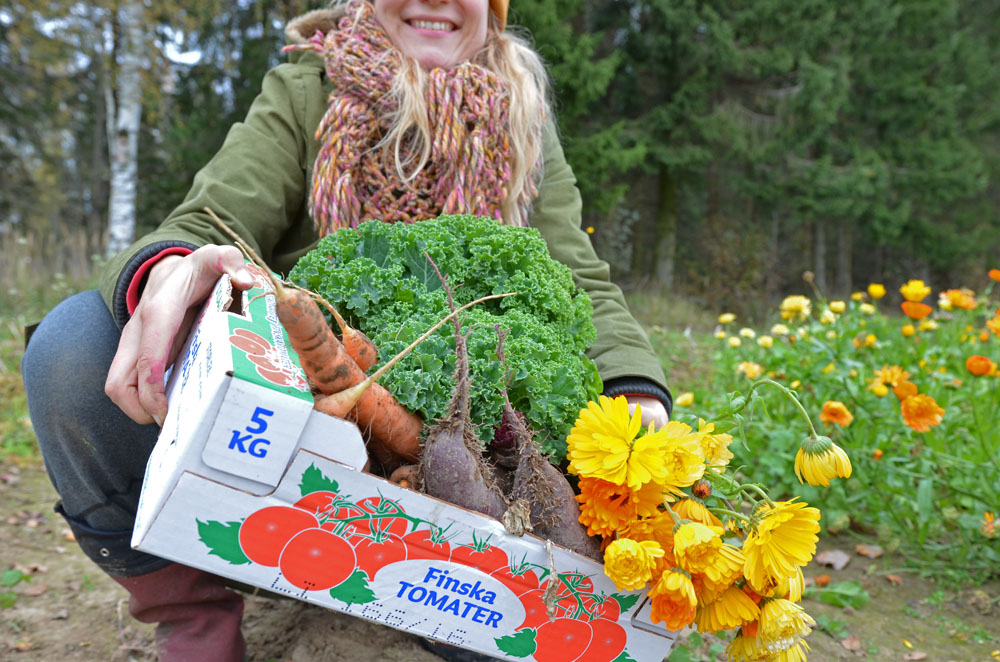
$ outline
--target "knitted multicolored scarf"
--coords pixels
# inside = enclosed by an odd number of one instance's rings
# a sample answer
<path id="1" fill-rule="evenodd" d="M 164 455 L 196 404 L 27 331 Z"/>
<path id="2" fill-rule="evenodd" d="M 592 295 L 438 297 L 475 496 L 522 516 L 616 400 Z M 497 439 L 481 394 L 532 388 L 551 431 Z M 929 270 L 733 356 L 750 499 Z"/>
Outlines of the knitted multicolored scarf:
<path id="1" fill-rule="evenodd" d="M 318 32 L 308 43 L 297 47 L 322 52 L 328 77 L 334 85 L 328 109 L 317 130 L 315 138 L 323 143 L 314 166 L 310 205 L 319 236 L 374 218 L 390 222 L 413 222 L 446 214 L 465 213 L 501 219 L 501 206 L 510 176 L 508 126 L 509 97 L 501 80 L 485 68 L 468 62 L 447 70 L 435 69 L 428 72 L 425 100 L 432 137 L 429 160 L 415 178 L 404 180 L 394 162 L 393 145 L 379 145 L 390 128 L 397 104 L 389 92 L 401 57 L 377 22 L 370 2 L 351 1 L 337 28 L 324 35 Z M 404 164 L 420 156 L 403 150 L 400 156 Z"/>

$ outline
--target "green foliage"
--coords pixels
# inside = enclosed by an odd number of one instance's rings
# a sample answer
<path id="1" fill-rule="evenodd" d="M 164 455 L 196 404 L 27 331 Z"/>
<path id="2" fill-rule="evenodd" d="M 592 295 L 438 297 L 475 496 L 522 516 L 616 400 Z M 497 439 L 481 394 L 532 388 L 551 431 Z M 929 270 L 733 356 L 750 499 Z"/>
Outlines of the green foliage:
<path id="1" fill-rule="evenodd" d="M 327 477 L 314 465 L 310 465 L 303 473 L 299 483 L 300 492 L 302 496 L 319 491 L 330 491 L 336 493 L 339 491 L 339 484 L 334 480 Z"/>
<path id="2" fill-rule="evenodd" d="M 535 429 L 544 431 L 543 450 L 561 457 L 565 452 L 565 438 L 579 413 L 579 403 L 595 398 L 601 388 L 594 364 L 583 355 L 596 336 L 589 297 L 574 286 L 569 268 L 552 260 L 537 230 L 502 226 L 490 219 L 454 215 L 410 225 L 372 221 L 331 234 L 299 261 L 289 276 L 296 283 L 322 295 L 374 341 L 383 361 L 388 360 L 450 312 L 445 290 L 426 253 L 448 281 L 456 307 L 486 295 L 517 292 L 516 296 L 485 302 L 463 313 L 461 325 L 467 337 L 472 394 L 471 420 L 478 422 L 480 438 L 488 440 L 502 417 L 504 384 L 514 408 L 526 414 Z M 383 383 L 403 405 L 432 422 L 444 416 L 454 388 L 455 328 L 446 324 L 385 375 Z M 502 344 L 506 367 L 497 359 L 497 329 L 508 332 Z"/>
<path id="3" fill-rule="evenodd" d="M 31 577 L 25 574 L 20 570 L 16 569 L 5 569 L 0 575 L 0 608 L 9 608 L 13 607 L 17 599 L 17 593 L 11 590 L 18 584 L 23 581 L 29 581 Z"/>
<path id="4" fill-rule="evenodd" d="M 209 548 L 209 554 L 218 556 L 229 563 L 235 565 L 251 564 L 251 560 L 245 555 L 239 542 L 239 532 L 242 521 L 225 522 L 196 520 L 199 536 L 199 540 Z"/>
<path id="5" fill-rule="evenodd" d="M 869 602 L 870 596 L 858 581 L 847 581 L 828 585 L 822 588 L 808 587 L 804 592 L 805 597 L 817 599 L 828 604 L 839 607 L 845 607 L 849 606 L 856 609 L 861 608 Z"/>
<path id="6" fill-rule="evenodd" d="M 526 628 L 514 634 L 496 638 L 495 641 L 498 649 L 507 654 L 516 657 L 526 657 L 534 654 L 537 646 L 535 640 L 536 630 L 530 628 Z"/>
<path id="7" fill-rule="evenodd" d="M 363 570 L 357 569 L 345 580 L 340 584 L 336 586 L 329 591 L 331 597 L 348 605 L 359 604 L 365 604 L 374 601 L 376 598 L 368 583 L 367 575 Z"/>

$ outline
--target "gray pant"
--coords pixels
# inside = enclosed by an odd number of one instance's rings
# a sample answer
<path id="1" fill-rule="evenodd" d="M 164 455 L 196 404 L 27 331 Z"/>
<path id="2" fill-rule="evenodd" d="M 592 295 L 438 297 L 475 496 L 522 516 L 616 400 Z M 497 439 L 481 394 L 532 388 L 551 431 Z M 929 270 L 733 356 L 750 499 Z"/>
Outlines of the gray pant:
<path id="1" fill-rule="evenodd" d="M 66 519 L 83 551 L 109 575 L 119 577 L 140 576 L 170 564 L 167 560 L 130 549 L 130 540 L 147 459 L 156 441 L 159 429 L 154 425 L 139 425 L 130 420 L 104 393 L 104 383 L 121 334 L 98 291 L 88 291 L 68 298 L 50 312 L 32 335 L 22 361 L 22 373 L 27 395 L 29 413 L 49 476 L 61 500 L 55 507 Z"/>

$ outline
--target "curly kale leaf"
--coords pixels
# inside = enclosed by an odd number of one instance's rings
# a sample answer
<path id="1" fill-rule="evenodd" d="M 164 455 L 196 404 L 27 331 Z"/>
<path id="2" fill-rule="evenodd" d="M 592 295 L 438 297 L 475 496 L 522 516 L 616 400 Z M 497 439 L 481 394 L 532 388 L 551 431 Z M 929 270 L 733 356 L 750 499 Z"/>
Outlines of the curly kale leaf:
<path id="1" fill-rule="evenodd" d="M 565 454 L 565 438 L 583 406 L 600 392 L 601 384 L 595 365 L 584 354 L 596 338 L 590 297 L 574 285 L 570 269 L 552 259 L 537 229 L 505 227 L 490 219 L 464 216 L 446 216 L 413 224 L 389 224 L 371 220 L 353 229 L 342 229 L 322 239 L 314 250 L 301 258 L 289 276 L 295 282 L 322 295 L 377 344 L 382 362 L 395 355 L 450 311 L 442 284 L 427 255 L 446 277 L 457 306 L 489 294 L 517 292 L 516 296 L 485 302 L 465 312 L 461 317 L 462 333 L 470 333 L 468 343 L 472 392 L 471 415 L 483 440 L 489 440 L 502 415 L 504 382 L 514 407 L 523 412 L 542 435 L 543 450 L 561 459 Z M 445 325 L 384 376 L 383 383 L 403 405 L 432 421 L 444 416 L 454 388 L 454 325 Z M 505 342 L 506 375 L 496 355 L 498 327 L 508 332 Z"/>

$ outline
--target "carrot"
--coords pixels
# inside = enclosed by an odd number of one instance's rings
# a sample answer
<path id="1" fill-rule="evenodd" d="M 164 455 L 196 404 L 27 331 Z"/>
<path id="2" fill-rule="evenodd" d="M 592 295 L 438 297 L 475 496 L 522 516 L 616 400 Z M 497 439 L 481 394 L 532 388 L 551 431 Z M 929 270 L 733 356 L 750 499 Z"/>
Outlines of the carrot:
<path id="1" fill-rule="evenodd" d="M 337 310 L 323 297 L 310 291 L 309 294 L 318 300 L 333 316 L 341 331 L 341 341 L 346 351 L 355 361 L 361 370 L 366 372 L 370 368 L 377 363 L 378 357 L 377 348 L 364 332 L 349 326 Z"/>
<path id="2" fill-rule="evenodd" d="M 419 469 L 418 465 L 408 464 L 399 467 L 389 476 L 389 480 L 403 487 L 411 489 L 416 489 L 419 482 Z"/>

